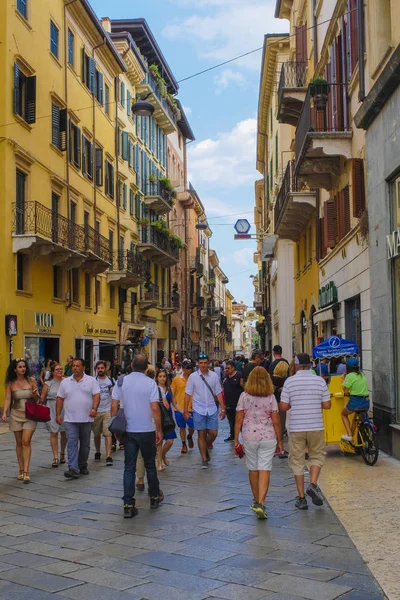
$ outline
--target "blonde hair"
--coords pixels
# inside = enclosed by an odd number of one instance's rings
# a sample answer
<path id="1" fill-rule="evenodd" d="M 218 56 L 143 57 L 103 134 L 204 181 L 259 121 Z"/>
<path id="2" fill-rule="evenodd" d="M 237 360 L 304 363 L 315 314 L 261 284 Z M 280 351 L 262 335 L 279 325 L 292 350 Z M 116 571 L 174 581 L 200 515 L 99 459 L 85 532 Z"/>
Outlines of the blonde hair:
<path id="1" fill-rule="evenodd" d="M 271 378 L 265 368 L 260 366 L 257 366 L 251 371 L 248 379 L 245 385 L 245 391 L 250 395 L 259 397 L 263 397 L 268 396 L 274 393 L 274 387 Z"/>
<path id="2" fill-rule="evenodd" d="M 288 363 L 284 361 L 279 361 L 281 362 L 277 363 L 274 369 L 273 376 L 276 377 L 282 378 L 286 378 L 288 374 L 289 367 Z"/>

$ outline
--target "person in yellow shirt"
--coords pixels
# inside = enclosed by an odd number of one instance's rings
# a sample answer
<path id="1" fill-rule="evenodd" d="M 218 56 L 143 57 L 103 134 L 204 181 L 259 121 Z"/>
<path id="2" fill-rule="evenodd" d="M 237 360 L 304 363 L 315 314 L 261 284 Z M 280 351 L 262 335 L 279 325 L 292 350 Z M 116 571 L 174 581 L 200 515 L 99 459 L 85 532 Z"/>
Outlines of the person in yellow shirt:
<path id="1" fill-rule="evenodd" d="M 180 435 L 182 443 L 181 453 L 187 453 L 186 437 L 189 449 L 194 447 L 193 438 L 194 429 L 193 422 L 192 399 L 190 399 L 188 410 L 190 414 L 189 420 L 185 420 L 183 413 L 184 413 L 184 404 L 186 385 L 189 377 L 193 372 L 194 368 L 194 364 L 189 358 L 182 361 L 182 367 L 183 371 L 182 375 L 177 375 L 172 381 L 171 385 L 175 398 L 176 405 L 175 414 L 176 422 L 180 430 Z M 186 436 L 186 430 L 187 426 L 189 431 L 188 435 Z"/>

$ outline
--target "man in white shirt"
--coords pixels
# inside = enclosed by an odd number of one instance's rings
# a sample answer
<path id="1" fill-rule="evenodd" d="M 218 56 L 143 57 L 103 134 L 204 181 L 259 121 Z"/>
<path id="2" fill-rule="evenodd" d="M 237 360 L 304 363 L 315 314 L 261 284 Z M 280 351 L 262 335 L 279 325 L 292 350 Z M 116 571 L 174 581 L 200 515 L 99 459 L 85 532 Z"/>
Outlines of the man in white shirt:
<path id="1" fill-rule="evenodd" d="M 94 420 L 93 426 L 94 440 L 96 450 L 95 455 L 95 461 L 101 461 L 101 434 L 104 437 L 106 450 L 106 466 L 113 466 L 113 460 L 111 456 L 112 435 L 108 428 L 110 416 L 112 393 L 114 382 L 111 378 L 107 376 L 106 371 L 107 367 L 105 361 L 99 360 L 96 364 L 96 379 L 100 389 L 100 402 L 98 408 L 97 414 Z"/>
<path id="2" fill-rule="evenodd" d="M 279 407 L 280 411 L 287 412 L 290 408 L 289 457 L 289 463 L 294 475 L 298 492 L 298 497 L 295 503 L 296 508 L 305 511 L 308 507 L 304 491 L 304 481 L 305 455 L 308 451 L 310 463 L 310 483 L 307 489 L 307 495 L 311 497 L 313 504 L 320 506 L 324 503 L 322 493 L 317 483 L 326 455 L 324 436 L 323 410 L 331 409 L 330 393 L 323 378 L 317 377 L 310 372 L 311 364 L 310 356 L 305 353 L 300 353 L 295 357 L 296 375 L 286 379 L 282 390 Z"/>
<path id="3" fill-rule="evenodd" d="M 60 385 L 56 402 L 56 419 L 58 424 L 64 423 L 67 438 L 68 470 L 64 473 L 65 477 L 72 479 L 79 478 L 80 474 L 86 475 L 90 473 L 87 467 L 90 448 L 90 437 L 94 418 L 97 414 L 97 410 L 100 400 L 100 388 L 95 378 L 84 374 L 85 361 L 80 358 L 74 358 L 72 365 L 73 375 L 63 380 Z M 64 407 L 64 419 L 60 416 Z"/>
<path id="4" fill-rule="evenodd" d="M 124 377 L 121 384 L 119 379 L 113 390 L 111 412 L 112 417 L 117 414 L 119 400 L 123 405 L 126 422 L 126 433 L 122 435 L 125 451 L 124 490 L 123 500 L 124 504 L 124 518 L 131 518 L 137 515 L 138 511 L 135 505 L 135 486 L 137 457 L 140 449 L 143 458 L 147 475 L 150 500 L 150 507 L 156 509 L 164 497 L 159 485 L 155 460 L 156 456 L 157 444 L 162 442 L 161 418 L 158 387 L 154 380 L 145 374 L 148 367 L 148 361 L 146 355 L 137 353 L 132 362 L 132 373 Z"/>
<path id="5" fill-rule="evenodd" d="M 217 402 L 221 408 L 220 420 L 224 419 L 226 415 L 226 411 L 223 398 L 221 384 L 217 374 L 209 369 L 209 360 L 207 354 L 200 354 L 198 362 L 199 371 L 191 374 L 186 385 L 184 419 L 188 420 L 190 416 L 188 409 L 191 396 L 193 403 L 193 419 L 194 427 L 198 432 L 198 445 L 202 460 L 202 468 L 207 470 L 210 457 L 208 449 L 213 443 L 217 436 L 218 432 L 218 413 Z"/>

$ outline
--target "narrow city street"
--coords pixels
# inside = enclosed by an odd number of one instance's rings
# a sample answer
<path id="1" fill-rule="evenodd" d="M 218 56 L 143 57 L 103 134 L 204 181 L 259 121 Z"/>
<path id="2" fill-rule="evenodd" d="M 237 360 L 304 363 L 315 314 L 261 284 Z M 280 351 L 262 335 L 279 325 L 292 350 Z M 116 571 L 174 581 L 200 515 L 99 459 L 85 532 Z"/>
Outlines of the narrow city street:
<path id="1" fill-rule="evenodd" d="M 0 482 L 0 598 L 42 600 L 58 597 L 86 600 L 162 600 L 200 600 L 204 599 L 251 600 L 332 600 L 339 598 L 350 600 L 384 600 L 384 595 L 337 517 L 329 506 L 318 508 L 309 503 L 309 510 L 300 512 L 294 508 L 295 488 L 286 460 L 274 459 L 271 487 L 267 503 L 269 521 L 258 521 L 249 510 L 251 499 L 244 462 L 234 456 L 231 445 L 223 442 L 228 427 L 225 423 L 215 445 L 209 470 L 201 470 L 197 449 L 181 456 L 179 442 L 171 451 L 171 465 L 160 475 L 166 500 L 158 511 L 149 511 L 147 493 L 137 493 L 139 514 L 134 520 L 123 520 L 121 503 L 123 452 L 117 451 L 112 469 L 90 459 L 90 475 L 74 482 L 63 478 L 63 468 L 51 469 L 48 433 L 38 429 L 33 439 L 33 458 L 30 485 L 24 485 L 16 480 L 17 469 L 12 433 L 0 434 L 2 466 Z"/>

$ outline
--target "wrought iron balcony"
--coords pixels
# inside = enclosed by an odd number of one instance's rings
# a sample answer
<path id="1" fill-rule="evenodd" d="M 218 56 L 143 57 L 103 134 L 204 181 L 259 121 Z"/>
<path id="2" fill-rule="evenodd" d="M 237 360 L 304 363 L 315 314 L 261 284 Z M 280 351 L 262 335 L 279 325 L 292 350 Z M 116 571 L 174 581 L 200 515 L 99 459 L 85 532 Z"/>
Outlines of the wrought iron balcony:
<path id="1" fill-rule="evenodd" d="M 139 248 L 145 258 L 165 267 L 170 267 L 175 265 L 179 260 L 179 249 L 173 239 L 169 237 L 168 233 L 161 231 L 150 225 L 141 226 L 140 233 L 140 237 Z"/>
<path id="2" fill-rule="evenodd" d="M 165 316 L 169 315 L 180 310 L 180 295 L 176 292 L 172 292 L 172 294 L 165 293 L 161 295 L 161 302 L 158 308 L 160 308 L 161 312 Z"/>
<path id="3" fill-rule="evenodd" d="M 142 287 L 141 292 L 140 308 L 145 311 L 151 308 L 154 308 L 158 306 L 160 302 L 160 294 L 158 285 L 153 284 L 149 284 L 148 286 Z"/>
<path id="4" fill-rule="evenodd" d="M 20 202 L 13 203 L 14 216 L 12 233 L 13 239 L 13 252 L 28 252 L 37 257 L 50 254 L 54 265 L 62 263 L 68 260 L 72 266 L 79 266 L 85 260 L 86 248 L 84 229 L 65 217 L 36 201 Z"/>
<path id="5" fill-rule="evenodd" d="M 110 248 L 109 241 L 106 237 L 102 235 L 89 225 L 85 225 L 83 229 L 85 234 L 85 250 L 86 258 L 83 265 L 84 269 L 89 271 L 94 275 L 101 273 L 110 267 L 113 258 L 112 251 L 110 254 Z"/>
<path id="6" fill-rule="evenodd" d="M 280 190 L 278 194 L 274 208 L 274 216 L 275 232 L 281 239 L 289 239 L 293 241 L 298 241 L 300 234 L 307 225 L 316 207 L 316 196 L 315 191 L 309 189 L 305 183 L 299 180 L 298 176 L 296 175 L 294 161 L 289 161 L 286 168 L 285 173 Z"/>
<path id="7" fill-rule="evenodd" d="M 173 133 L 176 129 L 177 117 L 167 99 L 162 96 L 157 82 L 150 71 L 145 76 L 144 80 L 136 87 L 138 94 L 145 92 L 152 92 L 151 96 L 147 100 L 154 105 L 155 109 L 154 116 L 166 134 L 167 133 Z"/>
<path id="8" fill-rule="evenodd" d="M 278 120 L 282 123 L 287 123 L 296 126 L 298 121 L 305 98 L 307 90 L 306 82 L 307 76 L 307 62 L 288 61 L 282 64 L 280 78 L 278 88 Z"/>
<path id="9" fill-rule="evenodd" d="M 144 283 L 148 274 L 146 262 L 143 259 L 140 254 L 139 254 L 130 250 L 118 250 L 111 253 L 111 262 L 109 270 L 107 274 L 107 282 L 110 283 L 116 282 L 127 287 L 135 287 L 140 284 Z"/>
<path id="10" fill-rule="evenodd" d="M 171 211 L 173 204 L 173 192 L 167 190 L 162 181 L 147 181 L 144 200 L 147 206 L 153 210 L 158 215 L 169 213 Z"/>
<path id="11" fill-rule="evenodd" d="M 206 312 L 207 310 L 207 316 L 211 318 L 213 320 L 220 320 L 222 311 L 222 309 L 214 304 L 209 304 L 207 307 Z"/>
<path id="12" fill-rule="evenodd" d="M 332 177 L 340 175 L 341 169 L 340 163 L 342 157 L 346 160 L 352 158 L 351 144 L 352 132 L 349 119 L 349 102 L 347 84 L 334 84 L 330 83 L 328 95 L 318 94 L 312 99 L 309 86 L 297 127 L 295 140 L 296 174 L 304 178 L 311 187 L 316 188 L 332 189 L 334 183 Z"/>

